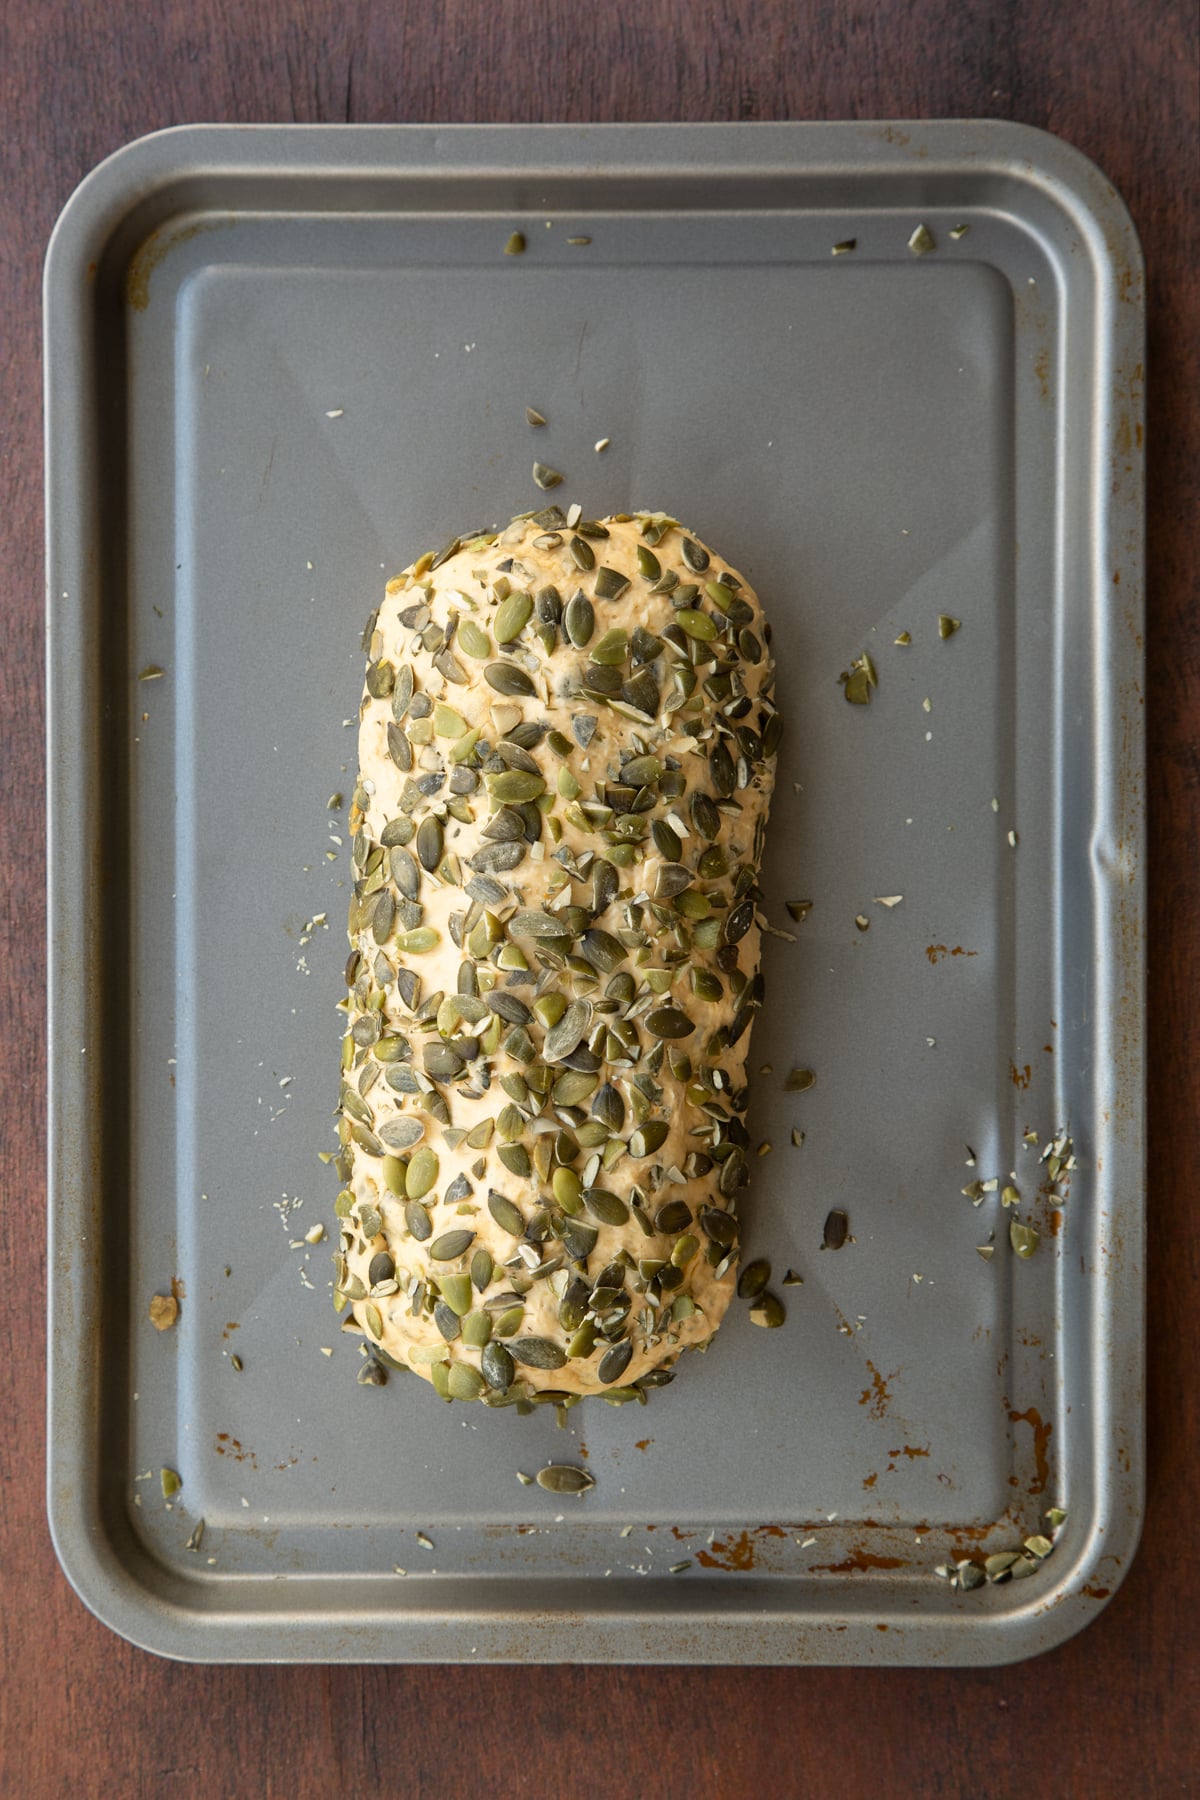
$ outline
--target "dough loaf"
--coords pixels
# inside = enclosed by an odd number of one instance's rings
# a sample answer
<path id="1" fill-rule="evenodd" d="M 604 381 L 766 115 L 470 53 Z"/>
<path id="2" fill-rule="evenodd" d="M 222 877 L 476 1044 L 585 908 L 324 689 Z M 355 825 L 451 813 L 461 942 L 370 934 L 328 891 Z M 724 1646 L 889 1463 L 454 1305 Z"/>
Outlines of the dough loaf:
<path id="1" fill-rule="evenodd" d="M 757 884 L 780 725 L 772 700 L 773 667 L 760 603 L 747 582 L 672 518 L 648 512 L 573 523 L 551 507 L 421 558 L 392 581 L 363 638 L 368 662 L 359 733 L 360 773 L 349 812 L 354 876 L 342 1069 L 335 1304 L 356 1322 L 385 1364 L 416 1370 L 445 1398 L 523 1405 L 536 1393 L 628 1399 L 669 1380 L 681 1350 L 708 1345 L 734 1292 L 738 1236 L 736 1197 L 748 1178 L 745 1063 L 761 989 Z"/>

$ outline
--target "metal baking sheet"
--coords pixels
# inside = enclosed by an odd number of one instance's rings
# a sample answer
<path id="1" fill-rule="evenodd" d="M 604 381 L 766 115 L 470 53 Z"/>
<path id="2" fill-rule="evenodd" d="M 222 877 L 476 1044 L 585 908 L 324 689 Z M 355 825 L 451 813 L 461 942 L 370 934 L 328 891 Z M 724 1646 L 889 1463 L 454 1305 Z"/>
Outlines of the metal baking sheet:
<path id="1" fill-rule="evenodd" d="M 159 1653 L 194 1660 L 495 1660 L 951 1663 L 1014 1660 L 1059 1642 L 1097 1613 L 1134 1553 L 1142 1510 L 1142 269 L 1132 224 L 1101 172 L 1053 137 L 1003 123 L 655 127 L 183 128 L 134 143 L 88 177 L 59 221 L 46 266 L 50 845 L 50 1518 L 62 1565 L 87 1604 L 116 1630 Z M 331 1307 L 328 1250 L 304 1234 L 332 1216 L 331 1136 L 348 869 L 342 817 L 326 801 L 351 786 L 362 624 L 386 577 L 427 546 L 534 505 L 533 454 L 566 471 L 562 493 L 594 514 L 646 505 L 690 520 L 756 582 L 772 620 L 786 730 L 766 870 L 766 1001 L 752 1049 L 755 1177 L 745 1204 L 749 1250 L 800 1272 L 783 1330 L 757 1331 L 737 1304 L 714 1346 L 644 1409 L 587 1402 L 566 1421 L 443 1404 L 411 1377 L 366 1389 Z M 1049 1507 L 1069 1515 L 1036 1574 L 967 1591 L 934 1572 L 1044 1534 Z M 1053 1205 L 1027 1134 L 1070 1130 L 1077 1152 L 1065 1205 Z M 517 1483 L 548 1460 L 587 1461 L 597 1486 L 577 1503 Z M 1000 1194 L 960 1191 L 991 1179 L 1017 1185 L 1038 1252 L 1015 1258 Z M 837 676 L 867 650 L 879 674 L 870 706 L 847 706 Z M 179 1323 L 157 1333 L 147 1303 L 175 1284 Z M 830 1208 L 847 1211 L 851 1242 L 820 1250 Z M 818 1072 L 809 1093 L 784 1092 L 792 1065 Z"/>

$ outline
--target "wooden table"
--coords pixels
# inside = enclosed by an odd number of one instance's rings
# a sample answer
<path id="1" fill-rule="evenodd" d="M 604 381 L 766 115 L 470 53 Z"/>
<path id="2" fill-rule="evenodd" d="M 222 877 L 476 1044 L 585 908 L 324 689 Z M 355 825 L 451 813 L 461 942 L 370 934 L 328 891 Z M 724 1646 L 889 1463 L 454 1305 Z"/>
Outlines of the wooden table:
<path id="1" fill-rule="evenodd" d="M 6 949 L 0 996 L 8 1081 L 0 1132 L 1 1344 L 12 1382 L 0 1449 L 3 1685 L 0 1689 L 0 1794 L 256 1796 L 533 1794 L 548 1780 L 567 1795 L 691 1800 L 746 1795 L 1158 1796 L 1200 1790 L 1200 1670 L 1195 1542 L 1200 1465 L 1195 1374 L 1200 1365 L 1200 1084 L 1197 1079 L 1200 1001 L 1200 237 L 1197 206 L 1197 15 L 1194 0 L 794 0 L 491 1 L 265 0 L 239 7 L 224 0 L 7 0 L 0 10 L 4 232 L 0 258 L 0 512 L 7 538 L 0 566 L 1 898 Z M 877 118 L 957 115 L 1014 118 L 1058 132 L 1098 161 L 1125 195 L 1143 240 L 1150 274 L 1148 700 L 1151 889 L 1149 1510 L 1143 1548 L 1122 1590 L 1087 1632 L 1045 1658 L 1016 1668 L 974 1672 L 566 1668 L 528 1673 L 504 1668 L 199 1669 L 165 1664 L 119 1641 L 85 1611 L 59 1572 L 44 1524 L 41 1298 L 44 1093 L 42 958 L 42 548 L 39 277 L 44 246 L 58 210 L 86 170 L 126 140 L 185 121 L 418 121 Z"/>

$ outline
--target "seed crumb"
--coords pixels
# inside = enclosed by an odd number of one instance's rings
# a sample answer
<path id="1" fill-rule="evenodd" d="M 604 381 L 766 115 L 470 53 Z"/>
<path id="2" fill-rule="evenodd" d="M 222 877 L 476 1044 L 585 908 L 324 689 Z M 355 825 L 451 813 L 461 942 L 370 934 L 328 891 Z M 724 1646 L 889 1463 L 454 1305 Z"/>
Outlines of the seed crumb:
<path id="1" fill-rule="evenodd" d="M 611 441 L 610 437 L 603 437 L 595 442 L 594 449 L 596 453 L 602 453 L 609 448 Z"/>
<path id="2" fill-rule="evenodd" d="M 148 1316 L 155 1329 L 161 1332 L 168 1330 L 175 1324 L 178 1316 L 178 1303 L 173 1295 L 155 1295 L 150 1299 Z"/>

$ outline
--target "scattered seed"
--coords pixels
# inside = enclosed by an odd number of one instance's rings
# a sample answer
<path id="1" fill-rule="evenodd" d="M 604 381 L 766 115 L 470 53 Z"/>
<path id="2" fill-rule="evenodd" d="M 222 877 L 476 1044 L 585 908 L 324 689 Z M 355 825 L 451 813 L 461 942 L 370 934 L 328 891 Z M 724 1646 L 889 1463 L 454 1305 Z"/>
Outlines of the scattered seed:
<path id="1" fill-rule="evenodd" d="M 931 253 L 936 247 L 936 243 L 932 233 L 925 224 L 921 223 L 915 228 L 908 241 L 908 246 L 911 252 L 916 255 L 923 255 Z"/>
<path id="2" fill-rule="evenodd" d="M 532 467 L 532 477 L 535 483 L 543 490 L 550 490 L 560 485 L 564 478 L 561 473 L 546 465 L 535 461 Z"/>
<path id="3" fill-rule="evenodd" d="M 163 1467 L 160 1472 L 160 1484 L 163 1497 L 168 1500 L 180 1491 L 183 1485 L 181 1476 L 174 1470 L 168 1467 Z"/>
<path id="4" fill-rule="evenodd" d="M 570 236 L 566 241 L 570 246 L 586 246 L 591 244 L 592 240 L 590 236 L 582 235 Z"/>
<path id="5" fill-rule="evenodd" d="M 961 628 L 961 620 L 954 618 L 949 615 L 939 615 L 938 624 L 939 636 L 942 640 L 946 640 L 956 633 Z"/>
<path id="6" fill-rule="evenodd" d="M 857 245 L 857 241 L 854 237 L 837 243 L 832 248 L 832 255 L 837 256 L 848 254 L 854 251 Z"/>
<path id="7" fill-rule="evenodd" d="M 1033 1256 L 1038 1246 L 1040 1235 L 1036 1229 L 1014 1218 L 1010 1223 L 1010 1242 L 1015 1253 L 1024 1260 Z"/>
<path id="8" fill-rule="evenodd" d="M 822 1245 L 823 1249 L 837 1250 L 844 1246 L 848 1237 L 848 1219 L 846 1213 L 839 1209 L 834 1209 L 827 1215 L 824 1226 Z"/>
<path id="9" fill-rule="evenodd" d="M 961 240 L 968 232 L 970 228 L 969 224 L 962 223 L 951 228 L 949 236 L 956 241 Z"/>
<path id="10" fill-rule="evenodd" d="M 870 921 L 867 915 L 861 913 L 855 916 L 855 924 L 859 931 L 864 933 L 869 929 Z"/>
<path id="11" fill-rule="evenodd" d="M 603 437 L 595 442 L 594 449 L 596 453 L 602 453 L 610 447 L 611 439 L 607 437 Z"/>
<path id="12" fill-rule="evenodd" d="M 150 1321 L 158 1331 L 162 1332 L 173 1326 L 177 1319 L 179 1310 L 177 1302 L 173 1295 L 153 1295 L 150 1301 L 148 1314 Z"/>
<path id="13" fill-rule="evenodd" d="M 551 1464 L 540 1470 L 536 1476 L 537 1485 L 549 1492 L 558 1495 L 576 1495 L 581 1496 L 596 1485 L 594 1477 L 586 1470 L 571 1466 Z"/>
<path id="14" fill-rule="evenodd" d="M 813 1070 L 805 1068 L 793 1068 L 785 1079 L 784 1092 L 802 1092 L 810 1089 L 816 1084 L 816 1075 Z"/>
<path id="15" fill-rule="evenodd" d="M 527 424 L 532 428 L 538 428 L 546 426 L 547 420 L 540 412 L 533 408 L 525 407 L 525 416 Z"/>
<path id="16" fill-rule="evenodd" d="M 504 254 L 513 256 L 523 254 L 526 248 L 526 240 L 523 233 L 515 230 L 509 237 L 504 247 Z"/>

